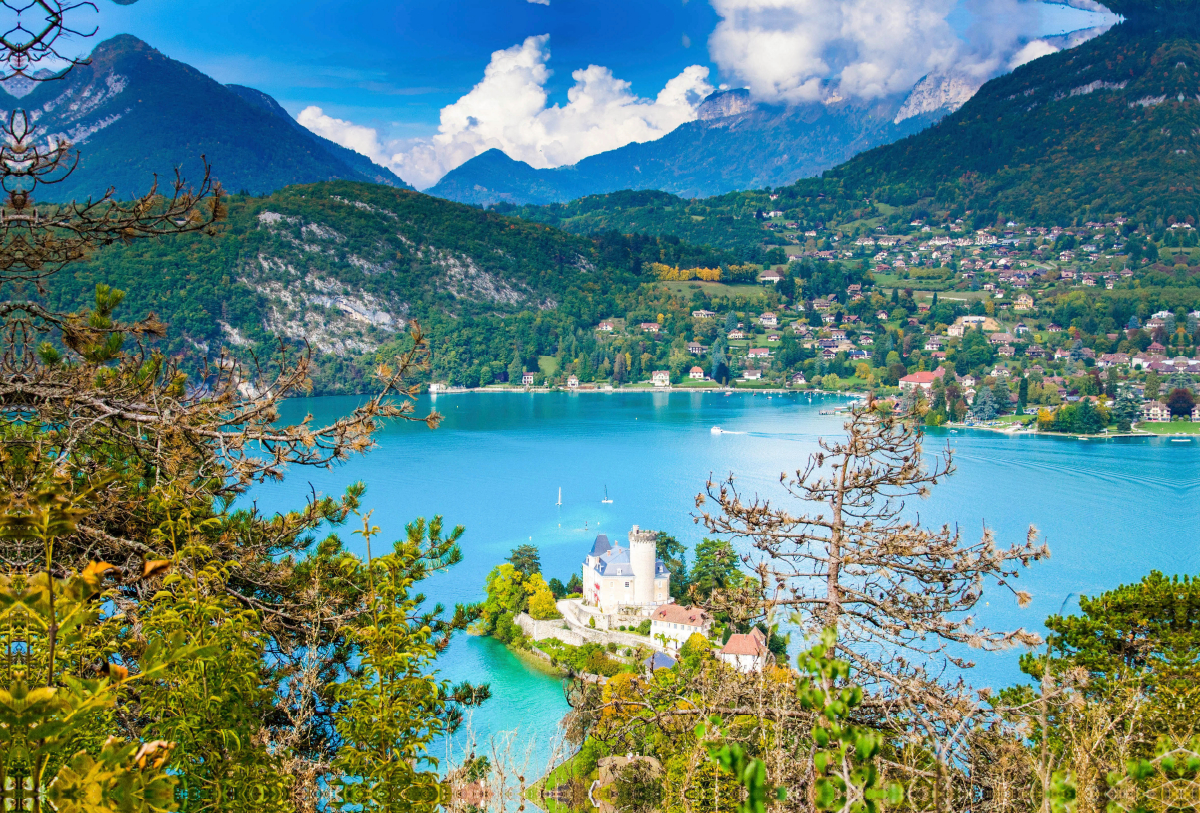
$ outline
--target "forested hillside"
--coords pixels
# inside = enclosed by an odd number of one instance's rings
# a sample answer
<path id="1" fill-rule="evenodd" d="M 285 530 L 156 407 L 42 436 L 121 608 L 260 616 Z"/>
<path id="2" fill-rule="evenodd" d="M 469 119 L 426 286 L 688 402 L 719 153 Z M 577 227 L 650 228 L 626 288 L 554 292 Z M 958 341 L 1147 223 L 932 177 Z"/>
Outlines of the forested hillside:
<path id="1" fill-rule="evenodd" d="M 57 277 L 48 295 L 56 308 L 81 309 L 93 298 L 96 284 L 105 283 L 128 292 L 123 316 L 140 317 L 152 311 L 169 325 L 168 351 L 193 357 L 214 356 L 223 346 L 243 355 L 269 352 L 278 337 L 295 344 L 308 342 L 319 362 L 315 382 L 319 391 L 358 391 L 375 353 L 403 340 L 408 319 L 417 318 L 435 335 L 435 362 L 453 378 L 459 367 L 500 359 L 503 370 L 518 348 L 535 368 L 538 354 L 553 353 L 561 338 L 620 310 L 647 276 L 645 263 L 713 267 L 736 261 L 733 253 L 696 248 L 680 241 L 611 234 L 587 238 L 416 193 L 372 184 L 331 182 L 289 188 L 266 197 L 235 196 L 229 200 L 229 214 L 216 237 L 188 236 L 107 248 Z"/>

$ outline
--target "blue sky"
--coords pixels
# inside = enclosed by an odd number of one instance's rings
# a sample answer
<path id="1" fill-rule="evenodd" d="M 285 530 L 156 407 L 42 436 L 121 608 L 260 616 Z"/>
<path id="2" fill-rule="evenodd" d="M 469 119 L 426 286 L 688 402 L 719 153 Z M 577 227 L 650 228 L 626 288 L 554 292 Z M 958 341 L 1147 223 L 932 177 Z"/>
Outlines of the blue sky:
<path id="1" fill-rule="evenodd" d="M 1021 62 L 1063 46 L 1046 37 L 1103 23 L 1103 15 L 1023 0 L 438 0 L 431 2 L 364 0 L 209 0 L 203 3 L 149 0 L 123 7 L 101 1 L 95 18 L 101 38 L 128 32 L 223 82 L 250 85 L 270 94 L 309 127 L 391 166 L 420 187 L 491 145 L 539 166 L 557 165 L 634 140 L 657 138 L 692 117 L 702 95 L 723 84 L 749 87 L 759 99 L 774 103 L 813 102 L 837 93 L 870 97 L 905 91 L 925 74 L 954 71 L 980 82 Z"/>

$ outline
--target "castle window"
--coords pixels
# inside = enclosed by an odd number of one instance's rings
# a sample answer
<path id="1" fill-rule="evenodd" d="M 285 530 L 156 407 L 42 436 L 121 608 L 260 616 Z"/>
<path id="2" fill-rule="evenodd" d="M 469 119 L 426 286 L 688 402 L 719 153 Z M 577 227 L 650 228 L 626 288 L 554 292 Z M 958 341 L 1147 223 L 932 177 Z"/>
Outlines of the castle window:
<path id="1" fill-rule="evenodd" d="M 627 588 L 631 587 L 630 586 L 630 582 L 626 581 L 624 585 Z"/>

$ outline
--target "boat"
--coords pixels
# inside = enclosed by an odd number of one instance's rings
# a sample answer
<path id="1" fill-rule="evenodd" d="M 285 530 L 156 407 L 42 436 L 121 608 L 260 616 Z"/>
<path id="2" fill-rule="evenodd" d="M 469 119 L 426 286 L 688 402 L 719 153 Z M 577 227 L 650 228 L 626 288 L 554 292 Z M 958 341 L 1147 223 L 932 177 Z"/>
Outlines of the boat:
<path id="1" fill-rule="evenodd" d="M 718 426 L 713 426 L 710 431 L 713 434 L 717 435 L 722 434 L 723 430 Z"/>
<path id="2" fill-rule="evenodd" d="M 605 495 L 602 501 L 603 504 L 610 504 L 614 501 L 608 497 L 607 491 L 607 487 L 605 485 Z"/>
<path id="3" fill-rule="evenodd" d="M 560 507 L 562 506 L 562 496 L 561 487 L 559 487 L 558 492 L 558 500 L 556 504 L 556 505 Z"/>
<path id="4" fill-rule="evenodd" d="M 1171 438 L 1171 442 L 1179 442 L 1183 443 L 1186 442 L 1190 443 L 1192 440 L 1192 438 Z"/>

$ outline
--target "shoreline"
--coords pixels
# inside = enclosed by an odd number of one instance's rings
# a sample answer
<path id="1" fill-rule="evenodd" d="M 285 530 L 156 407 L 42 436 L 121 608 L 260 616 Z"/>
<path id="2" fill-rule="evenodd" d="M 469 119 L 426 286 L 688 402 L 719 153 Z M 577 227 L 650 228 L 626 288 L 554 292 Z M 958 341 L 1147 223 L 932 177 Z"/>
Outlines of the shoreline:
<path id="1" fill-rule="evenodd" d="M 554 387 L 484 387 L 482 388 L 456 388 L 433 391 L 426 390 L 423 394 L 435 397 L 446 395 L 479 394 L 584 394 L 619 395 L 668 393 L 683 394 L 708 393 L 721 394 L 756 394 L 760 393 L 775 394 L 815 395 L 855 398 L 865 397 L 866 393 L 854 391 L 834 392 L 808 389 L 776 388 L 662 387 L 631 388 L 627 387 L 606 389 L 598 388 L 587 388 L 569 389 Z"/>

